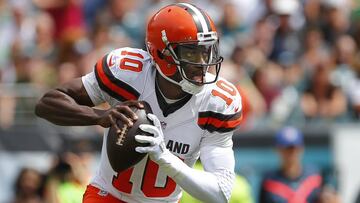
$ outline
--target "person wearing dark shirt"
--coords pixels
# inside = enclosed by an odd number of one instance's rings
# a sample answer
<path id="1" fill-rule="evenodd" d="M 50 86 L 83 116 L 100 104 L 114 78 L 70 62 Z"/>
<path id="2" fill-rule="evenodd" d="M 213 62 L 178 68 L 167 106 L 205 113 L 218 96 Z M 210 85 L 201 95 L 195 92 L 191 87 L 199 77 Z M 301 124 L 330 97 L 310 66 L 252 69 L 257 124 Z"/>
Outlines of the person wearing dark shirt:
<path id="1" fill-rule="evenodd" d="M 276 146 L 281 162 L 281 167 L 273 171 L 267 172 L 262 181 L 260 195 L 260 203 L 316 203 L 320 202 L 321 189 L 323 180 L 319 172 L 314 168 L 306 167 L 302 165 L 301 160 L 304 149 L 303 134 L 298 129 L 291 127 L 285 127 L 276 134 L 275 139 Z"/>

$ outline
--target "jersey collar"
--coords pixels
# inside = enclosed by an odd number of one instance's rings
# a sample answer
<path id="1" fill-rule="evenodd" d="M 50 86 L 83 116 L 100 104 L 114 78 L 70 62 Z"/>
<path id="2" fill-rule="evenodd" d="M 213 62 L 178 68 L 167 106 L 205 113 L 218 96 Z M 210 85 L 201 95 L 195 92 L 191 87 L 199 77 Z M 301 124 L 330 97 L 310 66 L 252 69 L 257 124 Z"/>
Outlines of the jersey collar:
<path id="1" fill-rule="evenodd" d="M 180 100 L 173 103 L 169 104 L 165 101 L 165 99 L 160 91 L 159 87 L 155 79 L 155 90 L 157 99 L 161 110 L 162 110 L 164 117 L 166 117 L 170 114 L 174 112 L 182 107 L 191 99 L 192 95 L 190 94 L 188 94 Z"/>

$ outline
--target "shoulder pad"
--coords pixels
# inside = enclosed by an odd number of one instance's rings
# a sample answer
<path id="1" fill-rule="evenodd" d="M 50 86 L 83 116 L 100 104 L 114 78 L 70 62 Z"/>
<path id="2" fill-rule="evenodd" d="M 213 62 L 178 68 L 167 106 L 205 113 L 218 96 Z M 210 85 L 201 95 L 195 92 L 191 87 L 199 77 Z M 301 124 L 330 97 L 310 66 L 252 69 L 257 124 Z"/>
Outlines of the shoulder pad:
<path id="1" fill-rule="evenodd" d="M 148 53 L 140 49 L 126 48 L 121 48 L 112 51 L 108 54 L 103 57 L 96 63 L 94 73 L 95 71 L 96 78 L 99 84 L 100 88 L 111 96 L 120 101 L 133 100 L 137 100 L 143 87 L 141 82 L 144 82 L 145 80 L 147 70 L 151 67 L 151 59 Z"/>
<path id="2" fill-rule="evenodd" d="M 139 66 L 139 62 L 144 63 L 150 59 L 150 55 L 145 51 L 141 49 L 132 48 L 128 47 L 124 47 L 126 48 L 122 48 L 116 49 L 114 50 L 109 53 L 109 57 L 107 59 L 107 63 L 110 68 L 114 67 L 115 66 L 121 69 L 126 70 L 131 70 L 136 72 L 140 72 L 142 68 L 140 67 Z"/>
<path id="3" fill-rule="evenodd" d="M 211 132 L 215 131 L 220 132 L 227 132 L 235 130 L 239 125 L 242 119 L 242 115 L 241 110 L 242 110 L 241 97 L 237 89 L 234 85 L 222 78 L 220 78 L 217 82 L 208 86 L 204 92 L 203 99 L 200 106 L 198 118 L 198 125 L 203 129 L 205 129 Z"/>

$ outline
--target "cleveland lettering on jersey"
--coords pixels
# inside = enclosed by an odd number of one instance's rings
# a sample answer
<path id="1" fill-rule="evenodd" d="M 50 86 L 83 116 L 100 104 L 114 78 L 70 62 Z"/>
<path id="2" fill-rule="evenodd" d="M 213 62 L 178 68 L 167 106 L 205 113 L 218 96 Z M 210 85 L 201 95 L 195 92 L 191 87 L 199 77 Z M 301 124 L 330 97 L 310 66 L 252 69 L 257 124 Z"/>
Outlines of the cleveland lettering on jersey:
<path id="1" fill-rule="evenodd" d="M 191 145 L 187 144 L 171 140 L 170 139 L 166 145 L 166 148 L 175 153 L 180 154 L 184 154 L 188 153 L 190 146 Z"/>

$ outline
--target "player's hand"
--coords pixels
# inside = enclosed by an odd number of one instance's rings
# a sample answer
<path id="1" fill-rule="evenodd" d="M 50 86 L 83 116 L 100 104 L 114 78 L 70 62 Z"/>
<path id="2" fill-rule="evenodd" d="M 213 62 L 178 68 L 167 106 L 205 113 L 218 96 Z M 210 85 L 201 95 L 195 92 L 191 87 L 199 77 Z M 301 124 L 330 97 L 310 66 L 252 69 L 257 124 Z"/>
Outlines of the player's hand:
<path id="1" fill-rule="evenodd" d="M 99 112 L 99 117 L 97 123 L 99 125 L 105 128 L 107 128 L 113 125 L 113 126 L 117 127 L 116 121 L 119 120 L 123 123 L 129 126 L 132 126 L 134 121 L 138 119 L 136 115 L 132 110 L 130 107 L 132 106 L 138 108 L 144 108 L 143 104 L 141 102 L 133 100 L 129 100 L 121 103 L 107 110 L 100 113 Z"/>
<path id="2" fill-rule="evenodd" d="M 140 129 L 146 132 L 150 133 L 154 135 L 154 137 L 141 135 L 137 135 L 135 136 L 135 140 L 140 143 L 149 143 L 150 145 L 151 146 L 143 147 L 136 147 L 135 150 L 140 153 L 148 153 L 150 157 L 153 161 L 158 162 L 162 156 L 162 155 L 166 153 L 171 153 L 166 149 L 165 145 L 164 138 L 160 122 L 156 116 L 152 114 L 148 114 L 147 117 L 151 120 L 153 121 L 154 125 L 145 124 L 139 125 Z"/>

